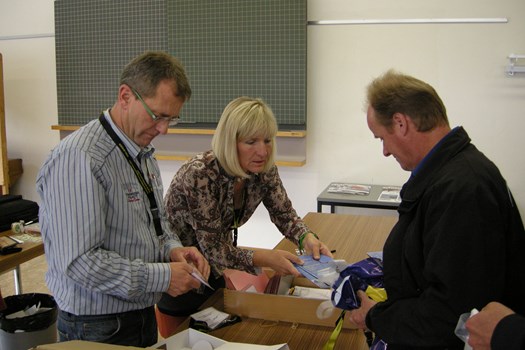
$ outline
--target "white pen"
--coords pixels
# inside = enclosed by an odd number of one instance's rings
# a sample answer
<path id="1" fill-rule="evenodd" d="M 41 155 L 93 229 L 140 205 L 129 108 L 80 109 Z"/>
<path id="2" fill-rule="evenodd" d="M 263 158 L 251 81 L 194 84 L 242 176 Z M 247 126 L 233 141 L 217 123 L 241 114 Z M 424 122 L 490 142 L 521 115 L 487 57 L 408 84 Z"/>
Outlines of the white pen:
<path id="1" fill-rule="evenodd" d="M 8 237 L 19 244 L 21 244 L 25 242 L 12 236 L 8 236 Z"/>

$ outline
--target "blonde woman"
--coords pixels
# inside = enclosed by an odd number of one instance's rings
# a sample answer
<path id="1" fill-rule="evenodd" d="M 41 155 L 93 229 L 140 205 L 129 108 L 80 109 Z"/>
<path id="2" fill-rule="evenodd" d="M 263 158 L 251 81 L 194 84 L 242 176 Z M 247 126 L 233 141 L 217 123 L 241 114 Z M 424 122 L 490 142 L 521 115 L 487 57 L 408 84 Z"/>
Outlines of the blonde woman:
<path id="1" fill-rule="evenodd" d="M 166 211 L 172 230 L 178 234 L 183 244 L 196 246 L 209 261 L 212 272 L 209 282 L 215 287 L 224 287 L 223 270 L 229 268 L 256 274 L 261 267 L 269 267 L 281 274 L 300 275 L 293 263 L 302 263 L 296 255 L 282 250 L 254 250 L 237 247 L 238 228 L 248 221 L 261 202 L 267 208 L 272 221 L 285 237 L 317 258 L 322 254 L 331 256 L 330 251 L 307 226 L 295 211 L 282 183 L 274 160 L 277 123 L 270 107 L 261 98 L 239 97 L 232 101 L 225 107 L 212 140 L 212 150 L 197 155 L 185 163 L 174 176 L 165 198 Z M 161 335 L 165 337 L 171 335 L 182 320 L 195 311 L 212 294 L 210 289 L 203 293 L 191 292 L 175 298 L 165 294 L 158 305 L 157 316 Z"/>

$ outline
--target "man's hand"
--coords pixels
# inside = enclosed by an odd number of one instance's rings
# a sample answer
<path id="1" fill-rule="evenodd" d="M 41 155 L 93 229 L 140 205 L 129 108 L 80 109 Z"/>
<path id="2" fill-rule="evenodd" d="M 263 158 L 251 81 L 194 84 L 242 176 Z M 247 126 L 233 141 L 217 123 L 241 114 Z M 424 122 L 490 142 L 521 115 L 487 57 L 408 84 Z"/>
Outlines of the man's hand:
<path id="1" fill-rule="evenodd" d="M 367 329 L 366 322 L 366 316 L 368 312 L 376 303 L 376 302 L 369 298 L 365 292 L 361 290 L 358 290 L 357 294 L 361 302 L 361 306 L 357 309 L 349 311 L 350 316 L 350 320 L 360 328 L 365 330 Z"/>
<path id="2" fill-rule="evenodd" d="M 208 280 L 210 273 L 210 267 L 208 262 L 203 255 L 199 252 L 197 248 L 193 247 L 179 247 L 171 250 L 170 255 L 170 261 L 175 262 L 184 262 L 194 266 L 202 276 L 206 280 Z"/>
<path id="3" fill-rule="evenodd" d="M 167 293 L 174 297 L 181 295 L 193 289 L 199 288 L 201 283 L 195 278 L 190 274 L 194 271 L 195 267 L 185 262 L 170 262 L 171 275 L 170 284 Z"/>
<path id="4" fill-rule="evenodd" d="M 294 267 L 293 263 L 301 265 L 303 264 L 302 260 L 296 255 L 286 251 L 282 250 L 258 250 L 254 252 L 253 258 L 253 262 L 254 266 L 261 267 L 269 267 L 275 271 L 279 274 L 284 275 L 293 275 L 297 277 L 301 276 L 298 270 Z"/>
<path id="5" fill-rule="evenodd" d="M 514 313 L 514 311 L 499 303 L 495 302 L 490 302 L 478 313 L 469 318 L 465 324 L 465 326 L 469 333 L 468 344 L 475 350 L 490 350 L 491 346 L 490 342 L 496 325 L 505 317 Z"/>

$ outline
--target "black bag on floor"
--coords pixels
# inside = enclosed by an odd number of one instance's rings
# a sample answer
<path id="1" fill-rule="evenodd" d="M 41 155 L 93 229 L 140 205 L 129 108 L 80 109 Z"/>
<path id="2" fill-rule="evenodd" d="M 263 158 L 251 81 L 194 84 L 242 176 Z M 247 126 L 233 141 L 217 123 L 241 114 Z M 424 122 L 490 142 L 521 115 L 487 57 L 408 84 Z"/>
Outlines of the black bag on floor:
<path id="1" fill-rule="evenodd" d="M 36 202 L 29 200 L 22 199 L 22 195 L 0 195 L 0 232 L 5 231 L 10 229 L 13 222 L 17 222 L 23 220 L 27 222 L 34 220 L 38 220 L 38 215 L 39 207 Z"/>

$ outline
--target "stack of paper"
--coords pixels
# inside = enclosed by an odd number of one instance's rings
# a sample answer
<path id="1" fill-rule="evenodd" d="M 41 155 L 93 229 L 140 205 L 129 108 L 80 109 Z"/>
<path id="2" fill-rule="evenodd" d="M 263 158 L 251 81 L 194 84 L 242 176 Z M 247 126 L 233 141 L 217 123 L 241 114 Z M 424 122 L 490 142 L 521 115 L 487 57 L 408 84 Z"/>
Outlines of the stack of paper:
<path id="1" fill-rule="evenodd" d="M 390 187 L 388 188 L 383 188 L 383 189 L 378 199 L 378 201 L 389 202 L 401 202 L 400 192 L 401 188 Z"/>
<path id="2" fill-rule="evenodd" d="M 328 188 L 326 192 L 333 193 L 353 194 L 360 195 L 367 195 L 370 193 L 371 187 L 372 186 L 366 185 L 355 184 L 345 183 L 331 183 Z"/>

